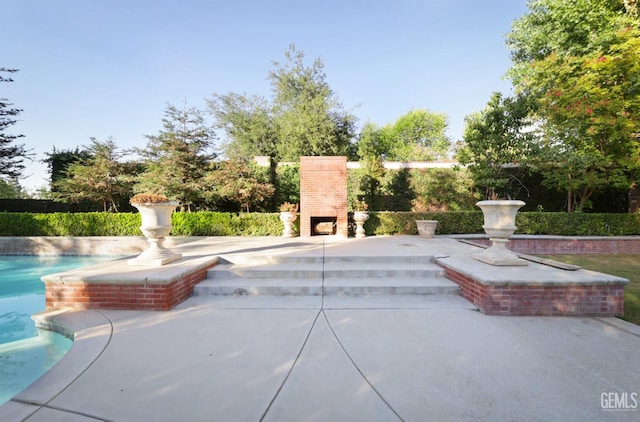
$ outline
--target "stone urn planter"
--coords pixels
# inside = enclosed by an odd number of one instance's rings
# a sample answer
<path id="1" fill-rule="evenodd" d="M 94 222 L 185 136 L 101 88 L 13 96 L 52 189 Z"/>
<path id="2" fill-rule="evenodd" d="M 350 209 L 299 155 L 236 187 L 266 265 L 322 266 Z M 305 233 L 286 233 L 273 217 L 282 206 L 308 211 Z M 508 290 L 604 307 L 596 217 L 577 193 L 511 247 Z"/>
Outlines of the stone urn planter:
<path id="1" fill-rule="evenodd" d="M 128 261 L 128 265 L 145 266 L 161 266 L 179 260 L 183 255 L 177 254 L 163 246 L 164 239 L 171 232 L 171 215 L 179 203 L 171 201 L 167 198 L 159 195 L 143 194 L 133 196 L 130 201 L 131 205 L 138 209 L 142 219 L 142 223 L 140 228 L 150 244 L 149 248 L 136 257 Z"/>
<path id="2" fill-rule="evenodd" d="M 489 237 L 492 243 L 490 247 L 478 254 L 474 254 L 473 258 L 491 265 L 502 266 L 524 266 L 528 263 L 521 259 L 506 247 L 510 237 L 514 233 L 517 228 L 515 224 L 516 213 L 521 207 L 525 205 L 525 202 L 517 200 L 488 200 L 481 201 L 476 204 L 482 211 L 484 216 L 484 223 L 483 228 Z"/>
<path id="3" fill-rule="evenodd" d="M 356 224 L 356 228 L 355 235 L 356 238 L 362 238 L 366 237 L 366 233 L 364 228 L 364 224 L 369 218 L 368 211 L 354 211 L 353 217 Z"/>
<path id="4" fill-rule="evenodd" d="M 283 230 L 282 237 L 294 237 L 295 233 L 293 229 L 293 223 L 297 220 L 297 215 L 298 205 L 285 202 L 280 207 L 280 215 L 279 217 L 282 222 L 284 227 Z"/>
<path id="5" fill-rule="evenodd" d="M 363 200 L 359 200 L 355 199 L 353 217 L 356 224 L 356 228 L 355 235 L 356 238 L 362 238 L 366 237 L 366 233 L 364 227 L 364 223 L 369 219 L 368 210 L 368 204 Z"/>
<path id="6" fill-rule="evenodd" d="M 416 220 L 416 224 L 419 236 L 428 238 L 432 238 L 435 234 L 438 222 L 437 220 Z"/>

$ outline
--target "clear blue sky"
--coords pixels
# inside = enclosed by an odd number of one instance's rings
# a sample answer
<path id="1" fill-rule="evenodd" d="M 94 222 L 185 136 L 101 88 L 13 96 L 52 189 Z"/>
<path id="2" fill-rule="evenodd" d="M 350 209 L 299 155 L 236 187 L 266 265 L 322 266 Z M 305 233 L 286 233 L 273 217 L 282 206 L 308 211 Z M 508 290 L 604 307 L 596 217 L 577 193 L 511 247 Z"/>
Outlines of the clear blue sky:
<path id="1" fill-rule="evenodd" d="M 270 86 L 267 76 L 273 61 L 284 61 L 284 52 L 293 42 L 309 62 L 318 57 L 323 61 L 328 81 L 346 108 L 358 117 L 360 125 L 369 120 L 381 126 L 414 109 L 422 108 L 449 115 L 449 135 L 453 141 L 462 138 L 465 116 L 484 107 L 493 91 L 510 92 L 510 84 L 502 78 L 511 64 L 503 36 L 510 30 L 512 21 L 526 13 L 526 0 L 267 0 L 174 0 L 3 0 L 0 12 L 0 67 L 19 68 L 13 83 L 0 85 L 0 94 L 24 110 L 12 131 L 26 135 L 22 141 L 37 154 L 22 184 L 30 189 L 48 184 L 46 167 L 39 163 L 46 152 L 89 144 L 90 136 L 103 140 L 111 136 L 120 147 L 145 146 L 144 134 L 156 134 L 162 128 L 161 121 L 167 103 L 205 108 L 205 99 L 216 93 L 234 92 L 270 96 Z"/>

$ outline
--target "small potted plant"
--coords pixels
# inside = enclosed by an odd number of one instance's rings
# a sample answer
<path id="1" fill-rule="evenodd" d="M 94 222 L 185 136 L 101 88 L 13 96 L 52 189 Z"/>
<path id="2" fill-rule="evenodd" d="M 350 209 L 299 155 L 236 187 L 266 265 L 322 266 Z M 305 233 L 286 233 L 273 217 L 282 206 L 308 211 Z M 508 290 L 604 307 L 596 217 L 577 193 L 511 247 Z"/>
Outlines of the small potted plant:
<path id="1" fill-rule="evenodd" d="M 368 210 L 368 204 L 364 200 L 360 200 L 356 199 L 354 202 L 354 210 L 353 217 L 356 224 L 356 228 L 355 237 L 360 238 L 366 237 L 366 233 L 364 229 L 364 223 L 369 219 Z"/>
<path id="2" fill-rule="evenodd" d="M 280 214 L 280 219 L 283 223 L 284 227 L 282 237 L 294 237 L 295 235 L 293 228 L 293 224 L 297 218 L 298 204 L 294 204 L 287 202 L 284 203 L 279 206 Z"/>
<path id="3" fill-rule="evenodd" d="M 130 200 L 130 204 L 139 210 L 142 219 L 142 223 L 140 229 L 150 243 L 150 247 L 137 257 L 128 261 L 129 265 L 146 265 L 153 266 L 164 265 L 177 260 L 182 256 L 173 252 L 163 246 L 164 238 L 171 232 L 171 216 L 173 212 L 178 205 L 177 201 L 171 201 L 165 196 L 147 193 L 134 195 Z"/>

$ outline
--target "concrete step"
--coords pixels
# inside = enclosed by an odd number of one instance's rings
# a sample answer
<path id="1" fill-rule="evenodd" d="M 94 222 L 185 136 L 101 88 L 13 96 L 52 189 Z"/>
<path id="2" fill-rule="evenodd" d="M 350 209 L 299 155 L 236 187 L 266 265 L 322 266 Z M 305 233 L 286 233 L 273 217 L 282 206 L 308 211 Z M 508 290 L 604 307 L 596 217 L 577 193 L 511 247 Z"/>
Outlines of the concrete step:
<path id="1" fill-rule="evenodd" d="M 324 286 L 324 291 L 325 295 L 336 296 L 370 296 L 393 295 L 434 295 L 459 294 L 459 286 L 455 283 L 443 277 L 432 277 L 423 279 L 409 278 L 411 279 L 399 278 L 388 279 L 374 278 L 370 279 L 361 277 L 353 279 L 325 279 Z"/>
<path id="2" fill-rule="evenodd" d="M 430 255 L 415 255 L 369 256 L 365 255 L 343 256 L 300 255 L 286 255 L 255 255 L 251 256 L 243 255 L 226 255 L 220 259 L 220 264 L 225 264 L 241 266 L 253 266 L 279 264 L 312 264 L 316 263 L 333 264 L 347 263 L 360 264 L 383 262 L 390 264 L 400 264 L 413 263 L 417 264 L 434 262 L 434 256 Z"/>
<path id="3" fill-rule="evenodd" d="M 241 296 L 315 296 L 358 297 L 401 296 L 459 295 L 459 285 L 445 278 L 445 271 L 435 263 L 432 256 L 417 255 L 411 256 L 314 256 L 277 255 L 273 256 L 236 257 L 225 256 L 224 261 L 208 271 L 208 278 L 194 287 L 194 296 L 206 296 L 213 295 L 228 296 L 232 295 Z"/>
<path id="4" fill-rule="evenodd" d="M 446 278 L 432 277 L 424 279 L 405 279 L 401 278 L 385 279 L 369 279 L 363 278 L 347 279 L 325 279 L 324 283 L 319 279 L 312 280 L 308 279 L 288 280 L 239 278 L 233 279 L 207 279 L 195 286 L 194 291 L 194 296 L 219 295 L 264 295 L 287 296 L 318 296 L 323 294 L 329 296 L 372 296 L 395 295 L 446 295 L 459 293 L 459 286 Z"/>
<path id="5" fill-rule="evenodd" d="M 399 278 L 405 279 L 416 278 L 421 279 L 435 277 L 444 277 L 445 272 L 444 269 L 433 263 L 423 263 L 417 264 L 413 263 L 392 265 L 386 262 L 379 262 L 363 265 L 353 265 L 352 263 L 328 264 L 324 264 L 324 276 L 325 280 L 336 278 L 392 279 Z"/>
<path id="6" fill-rule="evenodd" d="M 234 278 L 269 279 L 285 280 L 302 279 L 312 280 L 316 279 L 347 278 L 417 278 L 444 277 L 444 269 L 430 262 L 422 263 L 391 263 L 379 261 L 375 263 L 354 263 L 350 262 L 328 263 L 294 263 L 248 266 L 250 265 L 217 265 L 208 271 L 208 277 L 220 280 Z"/>

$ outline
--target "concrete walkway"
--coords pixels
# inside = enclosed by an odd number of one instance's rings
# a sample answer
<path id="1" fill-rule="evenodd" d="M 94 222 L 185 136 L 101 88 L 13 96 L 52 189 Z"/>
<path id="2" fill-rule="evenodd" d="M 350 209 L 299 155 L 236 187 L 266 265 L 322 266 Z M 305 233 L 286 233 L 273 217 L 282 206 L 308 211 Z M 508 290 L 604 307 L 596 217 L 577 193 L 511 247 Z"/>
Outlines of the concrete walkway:
<path id="1" fill-rule="evenodd" d="M 75 333 L 74 346 L 58 364 L 33 385 L 0 408 L 0 420 L 5 421 L 355 421 L 407 421 L 514 420 L 533 421 L 638 420 L 640 414 L 639 327 L 613 318 L 501 317 L 483 315 L 461 297 L 439 296 L 353 298 L 312 296 L 290 297 L 193 297 L 169 312 L 105 311 L 64 312 L 53 318 L 56 324 Z M 475 250 L 451 239 L 424 239 L 413 235 L 349 240 L 257 238 L 212 238 L 179 246 L 183 254 L 232 256 L 281 253 L 368 254 L 404 254 L 454 255 L 459 259 Z"/>

